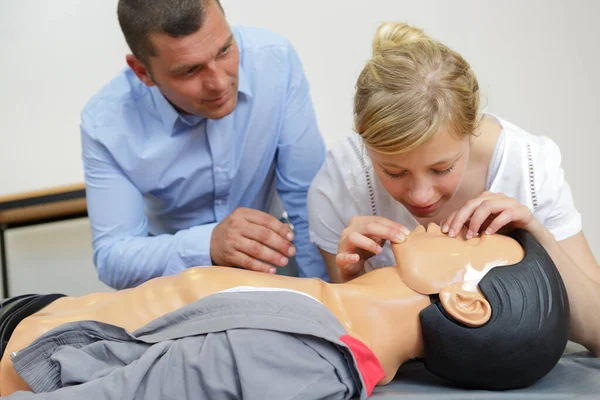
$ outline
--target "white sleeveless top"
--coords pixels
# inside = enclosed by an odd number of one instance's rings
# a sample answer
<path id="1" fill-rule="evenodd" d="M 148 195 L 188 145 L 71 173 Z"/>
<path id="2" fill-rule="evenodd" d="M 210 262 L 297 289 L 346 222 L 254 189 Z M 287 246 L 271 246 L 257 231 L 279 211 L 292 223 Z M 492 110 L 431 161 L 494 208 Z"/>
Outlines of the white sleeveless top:
<path id="1" fill-rule="evenodd" d="M 225 293 L 248 292 L 290 292 L 306 296 L 320 303 L 322 302 L 310 295 L 306 293 L 297 290 L 280 288 L 273 287 L 241 286 L 238 286 L 222 290 L 215 293 Z"/>
<path id="2" fill-rule="evenodd" d="M 549 137 L 532 135 L 511 123 L 494 116 L 503 128 L 493 154 L 486 182 L 486 191 L 506 194 L 529 207 L 533 214 L 559 241 L 577 234 L 582 228 L 581 216 L 575 208 L 570 187 L 565 178 L 561 163 L 561 154 L 557 145 Z M 336 255 L 340 234 L 353 216 L 378 215 L 400 223 L 412 230 L 419 224 L 405 207 L 390 196 L 378 180 L 370 160 L 365 151 L 360 137 L 356 133 L 344 138 L 340 144 L 328 151 L 324 164 L 311 184 L 308 196 L 309 233 L 311 241 L 324 251 Z M 371 258 L 366 269 L 376 268 L 396 264 L 390 245 L 386 244 L 382 253 Z"/>

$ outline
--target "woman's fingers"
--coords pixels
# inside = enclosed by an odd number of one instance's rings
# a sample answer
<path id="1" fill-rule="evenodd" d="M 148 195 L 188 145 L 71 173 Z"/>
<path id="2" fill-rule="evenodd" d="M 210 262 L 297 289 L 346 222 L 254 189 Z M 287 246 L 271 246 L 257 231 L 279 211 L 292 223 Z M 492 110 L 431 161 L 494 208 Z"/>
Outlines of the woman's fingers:
<path id="1" fill-rule="evenodd" d="M 360 256 L 358 254 L 352 253 L 340 253 L 336 255 L 336 263 L 340 268 L 342 267 L 346 267 L 347 265 L 354 264 L 360 261 Z"/>

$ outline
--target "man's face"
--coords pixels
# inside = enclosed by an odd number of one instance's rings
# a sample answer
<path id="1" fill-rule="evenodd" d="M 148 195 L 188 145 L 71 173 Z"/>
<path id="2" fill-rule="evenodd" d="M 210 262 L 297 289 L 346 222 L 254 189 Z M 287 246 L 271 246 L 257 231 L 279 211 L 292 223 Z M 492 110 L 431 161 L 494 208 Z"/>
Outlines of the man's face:
<path id="1" fill-rule="evenodd" d="M 393 249 L 400 275 L 404 283 L 413 290 L 422 294 L 437 294 L 450 285 L 462 282 L 462 290 L 469 292 L 476 292 L 479 281 L 490 269 L 497 266 L 516 264 L 524 258 L 524 251 L 522 247 L 515 239 L 502 235 L 486 235 L 468 240 L 465 239 L 465 231 L 453 239 L 442 233 L 439 225 L 431 223 L 426 230 L 422 225 L 412 232 L 404 243 L 394 245 Z"/>
<path id="2" fill-rule="evenodd" d="M 155 56 L 150 57 L 146 76 L 134 69 L 142 81 L 150 86 L 156 84 L 163 94 L 179 112 L 215 119 L 219 119 L 228 115 L 235 109 L 237 102 L 239 59 L 239 51 L 231 30 L 222 11 L 216 2 L 206 2 L 206 14 L 201 28 L 196 32 L 184 37 L 174 38 L 164 34 L 152 34 L 151 38 L 155 51 Z"/>

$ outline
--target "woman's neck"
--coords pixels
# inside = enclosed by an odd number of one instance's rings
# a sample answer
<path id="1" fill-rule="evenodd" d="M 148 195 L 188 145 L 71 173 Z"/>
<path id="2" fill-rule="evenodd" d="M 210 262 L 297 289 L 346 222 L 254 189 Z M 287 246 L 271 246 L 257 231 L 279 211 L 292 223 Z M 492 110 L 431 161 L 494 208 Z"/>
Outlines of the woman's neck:
<path id="1" fill-rule="evenodd" d="M 331 285 L 324 296 L 324 302 L 345 326 L 349 334 L 360 340 L 373 351 L 384 369 L 386 376 L 380 384 L 387 383 L 393 378 L 401 364 L 412 358 L 422 356 L 423 348 L 419 317 L 419 312 L 430 304 L 429 298 L 411 290 L 403 283 L 394 267 L 388 267 L 373 271 L 342 285 Z"/>
<path id="2" fill-rule="evenodd" d="M 480 179 L 484 184 L 489 171 L 489 168 L 501 134 L 504 129 L 498 120 L 492 116 L 484 116 L 479 128 L 477 135 L 472 139 L 469 166 L 479 171 L 481 175 Z"/>

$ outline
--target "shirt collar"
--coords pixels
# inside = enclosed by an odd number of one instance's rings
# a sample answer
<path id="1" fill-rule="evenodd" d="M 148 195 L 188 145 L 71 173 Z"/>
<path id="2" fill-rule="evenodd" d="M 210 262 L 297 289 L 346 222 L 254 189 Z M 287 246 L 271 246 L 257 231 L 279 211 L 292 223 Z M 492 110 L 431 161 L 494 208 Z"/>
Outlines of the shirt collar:
<path id="1" fill-rule="evenodd" d="M 253 95 L 248 81 L 240 61 L 240 65 L 238 73 L 238 91 L 249 97 L 252 97 Z"/>
<path id="2" fill-rule="evenodd" d="M 193 115 L 183 115 L 178 112 L 164 96 L 157 86 L 152 86 L 150 89 L 158 113 L 165 129 L 170 135 L 174 135 L 176 132 L 175 126 L 178 120 L 189 126 L 194 126 L 206 118 Z M 249 97 L 252 97 L 252 92 L 245 73 L 240 63 L 238 74 L 238 93 L 241 93 Z"/>
<path id="3" fill-rule="evenodd" d="M 162 121 L 165 130 L 171 135 L 174 133 L 174 128 L 175 124 L 179 117 L 179 114 L 164 96 L 160 90 L 157 86 L 151 86 L 150 89 L 155 105 L 157 112 Z"/>

